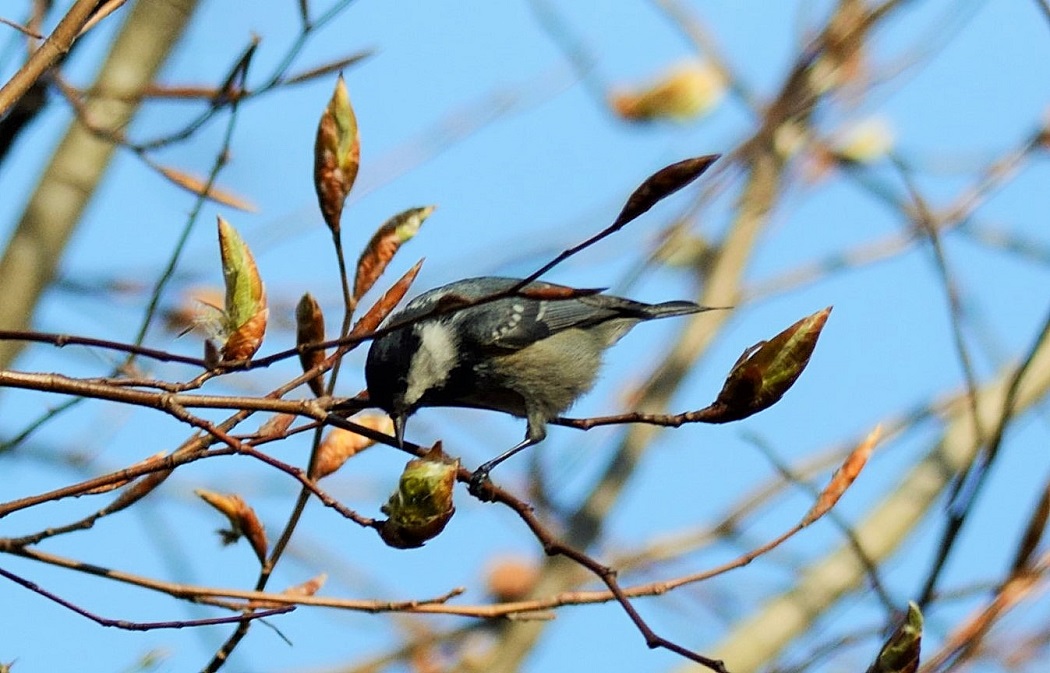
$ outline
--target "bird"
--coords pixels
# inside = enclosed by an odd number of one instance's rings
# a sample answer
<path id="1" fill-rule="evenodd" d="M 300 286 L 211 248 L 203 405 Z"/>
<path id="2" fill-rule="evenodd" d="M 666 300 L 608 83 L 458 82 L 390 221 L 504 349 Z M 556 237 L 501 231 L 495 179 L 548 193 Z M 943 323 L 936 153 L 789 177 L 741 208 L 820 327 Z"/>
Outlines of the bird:
<path id="1" fill-rule="evenodd" d="M 713 310 L 685 300 L 648 304 L 594 290 L 580 290 L 547 282 L 488 276 L 460 280 L 423 292 L 390 318 L 385 329 L 371 343 L 364 368 L 370 403 L 386 412 L 392 420 L 398 445 L 403 446 L 406 419 L 422 407 L 471 407 L 503 412 L 527 420 L 524 440 L 481 465 L 472 475 L 469 489 L 476 494 L 494 467 L 526 448 L 545 440 L 548 422 L 560 416 L 595 384 L 605 351 L 640 322 Z"/>

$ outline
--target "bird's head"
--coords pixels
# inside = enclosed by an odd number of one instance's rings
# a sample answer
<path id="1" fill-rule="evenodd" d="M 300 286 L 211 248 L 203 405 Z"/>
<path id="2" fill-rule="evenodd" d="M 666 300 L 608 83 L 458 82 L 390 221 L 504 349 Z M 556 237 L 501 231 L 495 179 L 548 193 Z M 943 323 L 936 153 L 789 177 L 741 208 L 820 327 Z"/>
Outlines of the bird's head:
<path id="1" fill-rule="evenodd" d="M 373 341 L 366 361 L 365 374 L 370 401 L 389 415 L 393 421 L 398 444 L 402 444 L 406 420 L 420 407 L 442 404 L 442 390 L 459 361 L 459 354 L 453 332 L 447 322 L 439 320 L 428 320 L 391 331 Z"/>

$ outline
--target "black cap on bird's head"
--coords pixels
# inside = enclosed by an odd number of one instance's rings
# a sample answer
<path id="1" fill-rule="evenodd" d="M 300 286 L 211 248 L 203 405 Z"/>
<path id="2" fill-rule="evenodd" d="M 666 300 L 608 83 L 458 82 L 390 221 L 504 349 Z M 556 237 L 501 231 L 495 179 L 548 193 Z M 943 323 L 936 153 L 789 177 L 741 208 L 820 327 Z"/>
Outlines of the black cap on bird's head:
<path id="1" fill-rule="evenodd" d="M 406 375 L 408 371 L 412 353 L 410 341 L 411 330 L 403 330 L 389 333 L 375 340 L 369 351 L 365 368 L 365 375 L 370 402 L 387 413 L 393 421 L 396 439 L 399 446 L 403 445 L 404 431 L 407 418 L 414 410 L 410 408 L 404 403 L 407 387 Z"/>

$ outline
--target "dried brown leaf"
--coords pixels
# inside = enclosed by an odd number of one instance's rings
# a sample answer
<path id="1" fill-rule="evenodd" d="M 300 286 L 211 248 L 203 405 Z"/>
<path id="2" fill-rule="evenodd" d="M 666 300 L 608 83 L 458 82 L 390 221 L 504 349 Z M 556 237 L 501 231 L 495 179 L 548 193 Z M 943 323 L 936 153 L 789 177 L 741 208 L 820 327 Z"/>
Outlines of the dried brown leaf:
<path id="1" fill-rule="evenodd" d="M 257 212 L 257 207 L 247 199 L 237 195 L 214 184 L 209 187 L 206 180 L 184 171 L 165 166 L 157 165 L 157 170 L 171 182 L 195 195 L 204 197 L 214 202 L 247 212 Z"/>
<path id="2" fill-rule="evenodd" d="M 195 493 L 210 505 L 222 513 L 230 523 L 231 529 L 219 531 L 224 544 L 231 544 L 237 541 L 242 536 L 248 540 L 260 563 L 265 563 L 268 546 L 264 528 L 251 507 L 239 496 L 235 494 L 221 494 L 198 488 Z"/>
<path id="3" fill-rule="evenodd" d="M 847 457 L 841 466 L 833 475 L 829 483 L 820 493 L 816 502 L 802 520 L 802 525 L 807 526 L 823 516 L 833 507 L 852 484 L 863 469 L 871 455 L 881 436 L 881 426 L 877 426 Z"/>
<path id="4" fill-rule="evenodd" d="M 161 485 L 172 473 L 174 469 L 165 469 L 145 475 L 135 481 L 122 491 L 106 509 L 111 513 L 122 510 L 140 500 Z"/>

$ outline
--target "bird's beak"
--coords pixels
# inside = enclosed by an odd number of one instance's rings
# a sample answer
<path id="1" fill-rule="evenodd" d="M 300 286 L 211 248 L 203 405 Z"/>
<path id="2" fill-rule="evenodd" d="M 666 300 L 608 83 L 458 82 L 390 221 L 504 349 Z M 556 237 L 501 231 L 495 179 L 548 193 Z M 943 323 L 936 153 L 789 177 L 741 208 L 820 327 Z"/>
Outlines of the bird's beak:
<path id="1" fill-rule="evenodd" d="M 407 416 L 404 414 L 391 415 L 394 427 L 394 434 L 399 448 L 403 448 L 404 442 L 404 435 Z"/>

